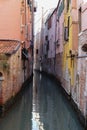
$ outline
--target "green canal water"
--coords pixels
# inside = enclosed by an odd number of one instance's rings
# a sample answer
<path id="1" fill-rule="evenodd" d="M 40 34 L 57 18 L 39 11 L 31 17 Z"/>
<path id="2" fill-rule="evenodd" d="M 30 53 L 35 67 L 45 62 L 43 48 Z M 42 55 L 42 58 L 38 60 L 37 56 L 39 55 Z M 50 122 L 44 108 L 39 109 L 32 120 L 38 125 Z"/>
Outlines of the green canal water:
<path id="1" fill-rule="evenodd" d="M 27 85 L 22 95 L 10 109 L 1 119 L 0 117 L 0 130 L 84 130 L 77 118 L 76 114 L 72 109 L 68 102 L 62 94 L 60 89 L 59 89 L 57 84 L 51 79 L 47 76 L 46 75 L 42 75 L 39 73 L 34 72 L 33 81 Z"/>

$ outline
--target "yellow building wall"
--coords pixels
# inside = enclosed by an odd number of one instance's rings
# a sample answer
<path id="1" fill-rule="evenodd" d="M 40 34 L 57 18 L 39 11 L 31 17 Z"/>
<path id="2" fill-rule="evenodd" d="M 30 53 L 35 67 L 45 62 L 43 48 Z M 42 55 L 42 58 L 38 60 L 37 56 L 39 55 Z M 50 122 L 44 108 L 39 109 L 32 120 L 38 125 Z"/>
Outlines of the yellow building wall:
<path id="1" fill-rule="evenodd" d="M 73 88 L 74 86 L 75 88 L 76 82 L 76 75 L 77 65 L 77 61 L 76 57 L 72 57 L 71 59 L 70 49 L 72 53 L 73 51 L 75 54 L 78 46 L 78 25 L 77 25 L 78 23 L 75 18 L 74 15 L 75 12 L 76 14 L 76 9 L 74 13 L 73 12 L 73 7 L 72 9 L 73 5 L 75 8 L 76 4 L 73 0 L 73 4 L 71 1 L 69 4 L 69 8 L 67 12 L 67 8 L 66 5 L 67 0 L 65 0 L 64 3 L 65 7 L 63 8 L 65 9 L 64 12 L 64 27 L 67 27 L 68 23 L 68 17 L 70 17 L 69 30 L 69 35 L 68 39 L 70 40 L 66 41 L 64 39 L 64 44 L 63 59 L 63 78 L 65 81 L 63 82 L 67 82 L 63 84 L 67 85 L 65 86 L 67 90 L 68 89 L 69 91 L 69 88 L 71 93 L 73 92 L 71 92 Z M 68 85 L 68 87 L 66 86 Z"/>
<path id="2" fill-rule="evenodd" d="M 65 28 L 68 24 L 68 17 L 70 17 L 69 30 L 69 40 L 68 41 L 64 41 L 64 45 L 63 58 L 63 77 L 65 81 L 66 82 L 68 83 L 65 83 L 66 87 L 65 85 L 66 89 L 68 89 L 69 90 L 71 86 L 72 82 L 73 84 L 72 78 L 72 74 L 73 76 L 72 71 L 72 64 L 69 51 L 72 49 L 72 21 L 70 13 L 70 6 L 69 4 L 69 9 L 67 12 L 66 7 L 66 0 L 65 0 L 65 4 L 64 19 L 64 26 Z M 67 86 L 68 84 L 68 88 Z"/>

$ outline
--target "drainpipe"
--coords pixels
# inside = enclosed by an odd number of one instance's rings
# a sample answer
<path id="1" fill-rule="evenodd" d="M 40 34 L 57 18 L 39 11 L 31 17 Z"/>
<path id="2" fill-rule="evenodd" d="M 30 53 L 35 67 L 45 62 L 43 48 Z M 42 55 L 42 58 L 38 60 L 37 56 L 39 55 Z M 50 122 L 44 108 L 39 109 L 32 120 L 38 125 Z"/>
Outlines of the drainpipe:
<path id="1" fill-rule="evenodd" d="M 26 47 L 26 0 L 25 1 L 25 37 L 24 48 Z M 24 83 L 26 79 L 25 72 L 26 67 L 25 66 L 25 58 L 24 61 Z"/>

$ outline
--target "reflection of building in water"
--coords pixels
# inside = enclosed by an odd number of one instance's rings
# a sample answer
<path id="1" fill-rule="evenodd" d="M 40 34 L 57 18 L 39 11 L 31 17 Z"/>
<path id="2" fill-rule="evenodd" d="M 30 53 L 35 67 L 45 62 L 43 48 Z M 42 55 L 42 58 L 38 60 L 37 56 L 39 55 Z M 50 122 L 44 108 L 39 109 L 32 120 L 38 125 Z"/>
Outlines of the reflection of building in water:
<path id="1" fill-rule="evenodd" d="M 41 78 L 41 75 L 40 77 L 36 74 L 38 73 L 34 73 L 33 80 L 33 96 L 32 109 L 32 130 L 44 130 L 43 125 L 43 124 L 40 120 L 39 107 L 40 107 L 39 100 L 39 85 L 41 85 L 37 82 L 39 82 Z M 38 79 L 39 77 L 40 79 Z"/>
<path id="2" fill-rule="evenodd" d="M 52 130 L 57 126 L 52 125 L 54 124 L 52 123 L 57 121 L 53 120 L 53 114 L 55 114 L 54 112 L 53 105 L 54 107 L 53 100 L 50 99 L 50 95 L 47 95 L 47 96 L 43 94 L 47 94 L 47 83 L 45 78 L 43 81 L 41 73 L 40 75 L 36 73 L 34 73 L 33 84 L 33 100 L 32 115 L 32 130 L 45 130 L 47 128 L 48 130 Z M 50 125 L 49 123 L 50 121 Z"/>
<path id="3" fill-rule="evenodd" d="M 61 91 L 55 83 L 56 82 L 54 82 L 47 78 L 48 77 L 46 75 L 43 75 L 40 81 L 40 73 L 36 73 L 35 75 L 34 73 L 33 86 L 33 96 L 32 113 L 32 130 L 82 130 L 84 129 L 80 129 L 80 126 L 75 114 L 71 108 L 71 107 L 68 103 L 64 96 L 61 93 Z M 36 86 L 37 88 L 37 93 L 36 90 Z"/>
<path id="4" fill-rule="evenodd" d="M 33 112 L 33 118 L 32 122 L 33 122 L 32 126 L 32 130 L 36 130 L 34 129 L 39 130 L 45 130 L 43 126 L 44 126 L 42 122 L 40 121 L 40 117 L 39 113 L 35 112 Z"/>

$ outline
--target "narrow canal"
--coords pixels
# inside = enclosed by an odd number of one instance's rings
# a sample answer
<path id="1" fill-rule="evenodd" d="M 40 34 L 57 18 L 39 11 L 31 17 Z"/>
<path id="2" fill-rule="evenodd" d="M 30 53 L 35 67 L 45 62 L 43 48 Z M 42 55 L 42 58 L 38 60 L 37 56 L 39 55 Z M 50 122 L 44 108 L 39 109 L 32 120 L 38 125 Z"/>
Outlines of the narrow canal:
<path id="1" fill-rule="evenodd" d="M 32 82 L 28 84 L 21 97 L 20 98 L 10 109 L 1 119 L 0 117 L 0 130 L 84 130 L 78 120 L 76 114 L 72 109 L 68 102 L 62 94 L 60 89 L 58 89 L 58 85 L 48 77 L 35 72 L 34 75 L 33 80 L 33 84 Z"/>

